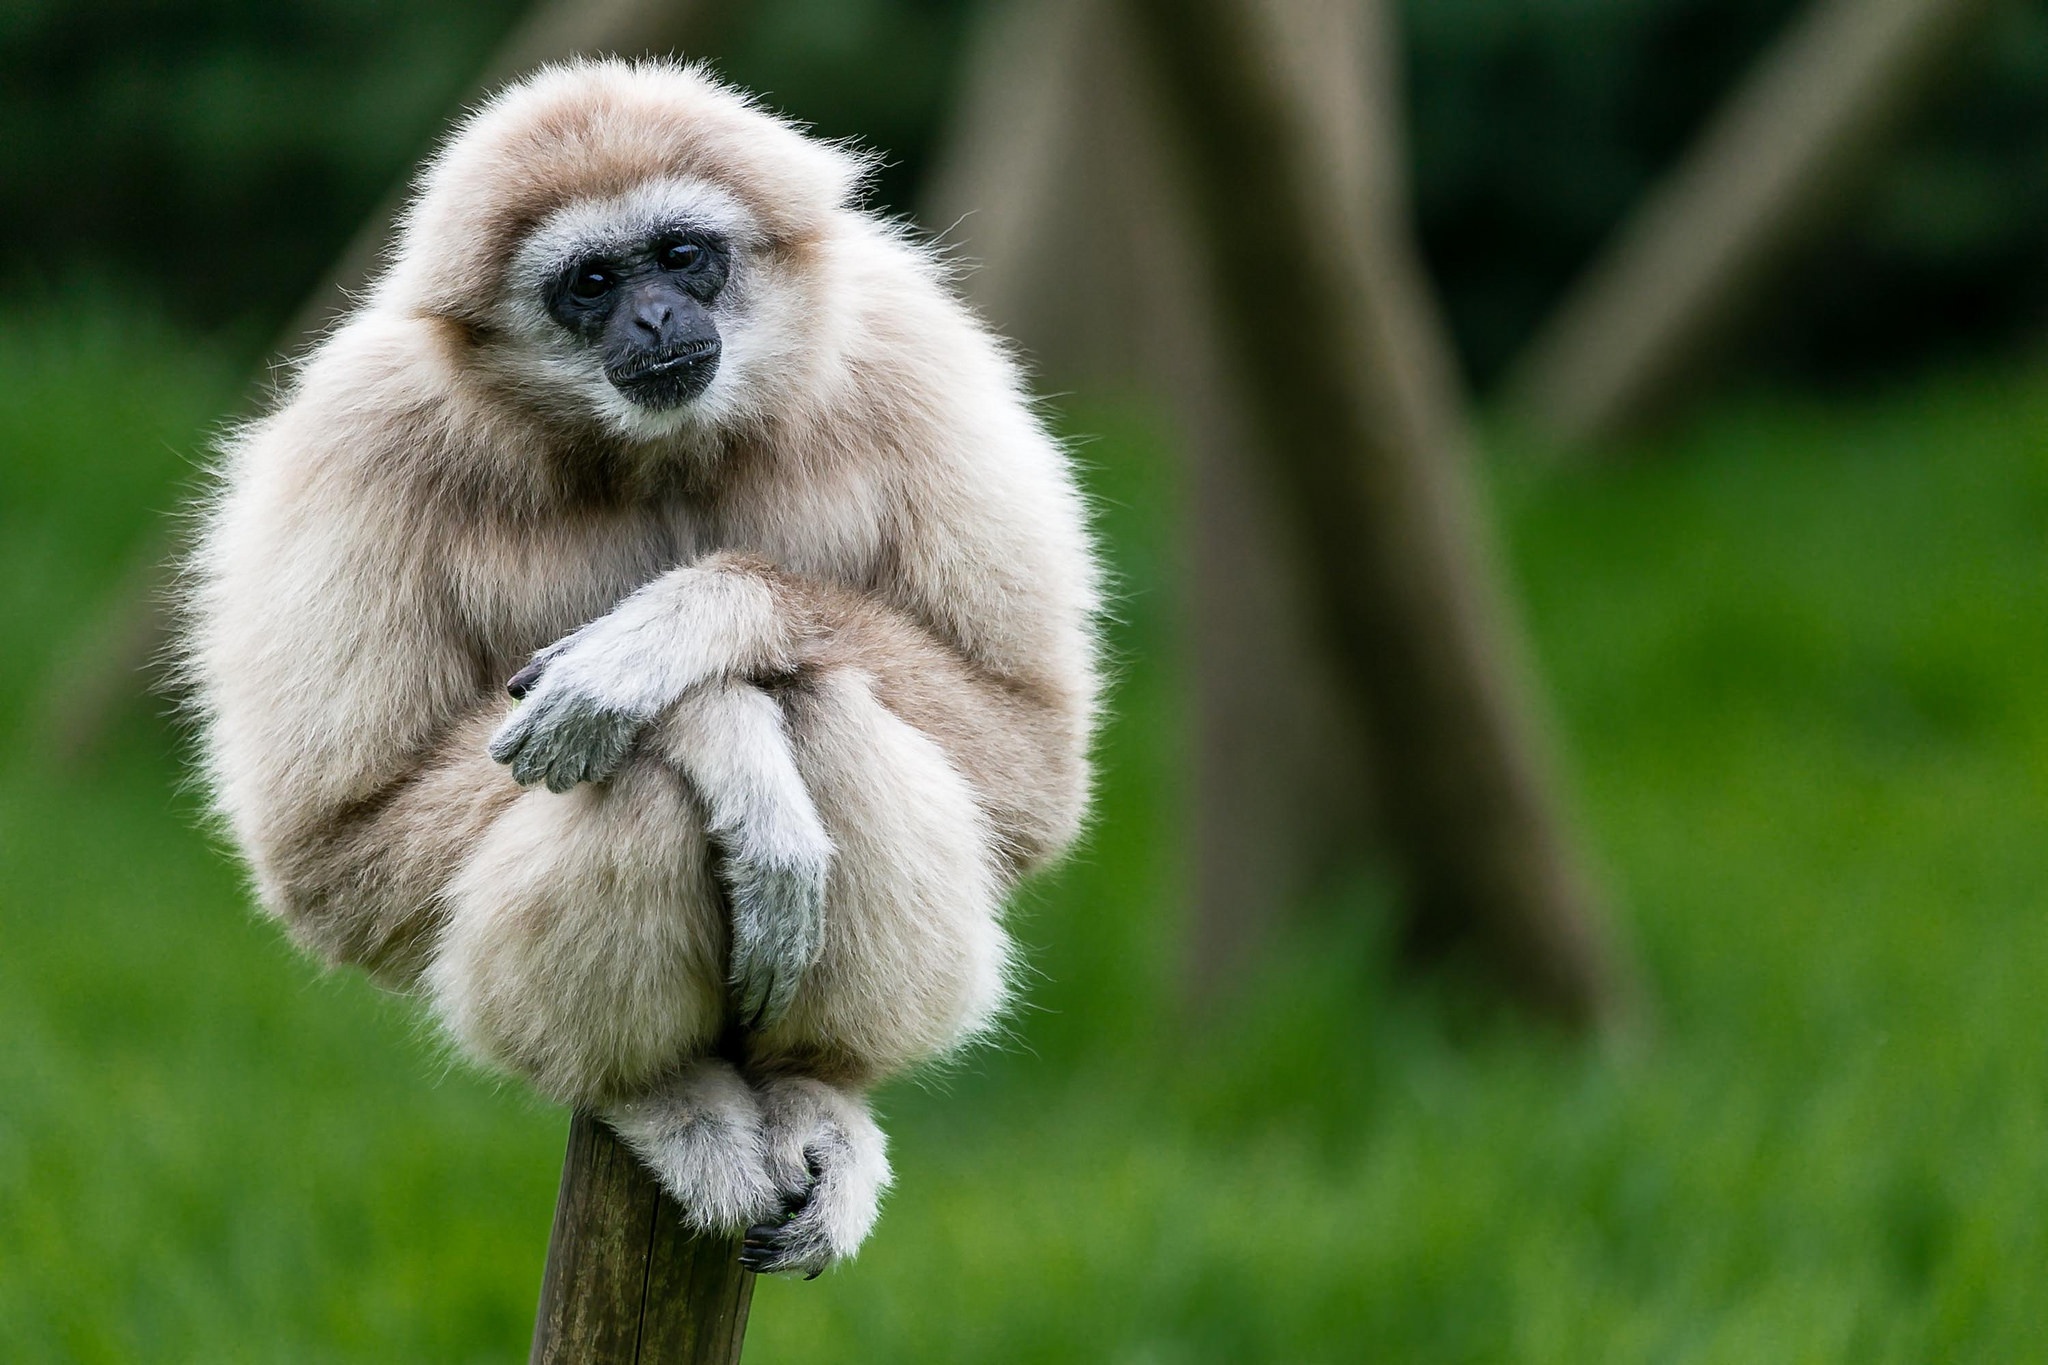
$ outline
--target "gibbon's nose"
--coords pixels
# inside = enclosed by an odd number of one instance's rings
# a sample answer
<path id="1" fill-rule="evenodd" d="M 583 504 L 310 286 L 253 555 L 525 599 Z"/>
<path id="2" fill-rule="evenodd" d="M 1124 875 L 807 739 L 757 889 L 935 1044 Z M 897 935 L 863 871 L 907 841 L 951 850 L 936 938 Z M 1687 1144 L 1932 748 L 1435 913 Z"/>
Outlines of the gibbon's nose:
<path id="1" fill-rule="evenodd" d="M 662 297 L 644 297 L 636 303 L 632 324 L 636 337 L 642 345 L 651 348 L 664 345 L 669 341 L 675 318 L 675 308 L 672 301 Z"/>

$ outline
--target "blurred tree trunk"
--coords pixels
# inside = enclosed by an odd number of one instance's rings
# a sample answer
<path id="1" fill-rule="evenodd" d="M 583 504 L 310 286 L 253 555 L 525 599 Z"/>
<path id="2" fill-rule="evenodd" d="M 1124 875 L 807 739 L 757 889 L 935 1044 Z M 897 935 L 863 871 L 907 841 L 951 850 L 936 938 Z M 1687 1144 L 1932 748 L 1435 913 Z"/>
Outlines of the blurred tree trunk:
<path id="1" fill-rule="evenodd" d="M 1246 415 L 1240 377 L 1219 346 L 1211 295 L 1168 168 L 1156 101 L 1117 7 L 1080 0 L 1051 0 L 999 8 L 974 46 L 959 123 L 927 199 L 926 222 L 956 225 L 949 234 L 975 265 L 964 284 L 979 308 L 1030 352 L 1046 385 L 1170 395 L 1176 442 L 1188 465 L 1181 560 L 1195 728 L 1188 949 L 1190 986 L 1199 996 L 1224 979 L 1285 907 L 1307 894 L 1371 825 L 1365 747 L 1305 608 L 1306 587 L 1269 488 L 1256 477 L 1260 433 Z M 1357 86 L 1344 46 L 1331 46 L 1338 85 Z"/>
<path id="2" fill-rule="evenodd" d="M 1192 984 L 1207 988 L 1345 851 L 1357 851 L 1375 803 L 1409 894 L 1411 948 L 1469 943 L 1529 1000 L 1565 1019 L 1592 1020 L 1611 1002 L 1615 971 L 1592 894 L 1556 813 L 1536 734 L 1520 710 L 1518 649 L 1494 592 L 1464 485 L 1465 439 L 1450 353 L 1409 241 L 1387 15 L 1378 4 L 1273 0 L 1257 9 L 1046 2 L 1013 6 L 985 35 L 950 165 L 934 196 L 935 224 L 962 214 L 973 297 L 1035 354 L 1052 382 L 1120 383 L 1167 395 L 1190 459 L 1186 593 L 1198 729 L 1192 866 Z"/>
<path id="3" fill-rule="evenodd" d="M 1814 0 L 1720 110 L 1689 153 L 1630 218 L 1526 349 L 1503 382 L 1503 408 L 1558 453 L 1597 447 L 1654 424 L 1698 382 L 1742 320 L 1810 243 L 1854 201 L 1891 137 L 1905 122 L 1964 42 L 1991 12 L 1992 0 Z"/>
<path id="4" fill-rule="evenodd" d="M 118 717 L 149 693 L 170 641 L 169 601 L 174 580 L 173 547 L 167 534 L 143 546 L 100 616 L 83 628 L 65 652 L 30 712 L 32 740 L 49 760 L 69 766 L 89 759 Z M 452 108 L 455 113 L 474 106 L 497 87 L 544 64 L 578 55 L 664 53 L 712 40 L 736 7 L 718 0 L 542 0 L 496 50 Z M 410 167 L 352 238 L 328 276 L 316 285 L 274 343 L 273 355 L 295 356 L 343 315 L 372 279 L 390 242 L 413 179 Z M 259 407 L 273 382 L 267 369 L 251 389 L 250 407 Z"/>

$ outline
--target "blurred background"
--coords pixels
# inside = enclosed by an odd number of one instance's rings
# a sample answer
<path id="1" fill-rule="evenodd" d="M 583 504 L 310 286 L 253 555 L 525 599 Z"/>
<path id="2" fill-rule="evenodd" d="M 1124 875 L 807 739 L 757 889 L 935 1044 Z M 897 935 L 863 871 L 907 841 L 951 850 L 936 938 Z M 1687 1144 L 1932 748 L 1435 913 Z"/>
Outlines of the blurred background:
<path id="1" fill-rule="evenodd" d="M 577 33 L 601 49 L 682 48 L 816 129 L 884 152 L 872 202 L 933 234 L 966 268 L 961 287 L 1023 346 L 1087 477 L 1117 584 L 1098 820 L 1077 859 L 1018 898 L 1026 989 L 1000 1044 L 881 1094 L 900 1184 L 860 1260 L 814 1283 L 760 1285 L 748 1361 L 2020 1361 L 2048 1356 L 2048 591 L 2048 9 L 2036 0 L 1268 0 L 1232 44 L 1203 46 L 1144 0 L 819 0 L 529 7 L 521 0 L 120 0 L 94 8 L 5 0 L 0 6 L 0 618 L 12 662 L 0 719 L 0 1359 L 27 1361 L 477 1361 L 519 1358 L 530 1332 L 566 1116 L 451 1061 L 411 1004 L 300 960 L 252 910 L 232 860 L 206 832 L 168 701 L 143 692 L 160 564 L 220 425 L 252 409 L 276 361 L 327 318 L 405 175 L 490 71 Z M 1342 297 L 1352 311 L 1247 306 L 1269 277 L 1277 299 Z"/>

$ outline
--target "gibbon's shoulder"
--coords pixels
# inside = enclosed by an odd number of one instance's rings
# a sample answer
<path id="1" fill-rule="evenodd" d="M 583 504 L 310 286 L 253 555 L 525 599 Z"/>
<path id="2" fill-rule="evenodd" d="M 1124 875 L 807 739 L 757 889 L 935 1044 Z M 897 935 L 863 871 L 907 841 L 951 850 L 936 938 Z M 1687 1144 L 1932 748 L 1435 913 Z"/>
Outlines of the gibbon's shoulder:
<path id="1" fill-rule="evenodd" d="M 1028 406 L 1021 367 L 1009 343 L 996 334 L 956 291 L 954 267 L 906 228 L 863 212 L 848 212 L 832 238 L 822 266 L 833 276 L 828 296 L 845 301 L 853 316 L 839 329 L 855 339 L 847 349 L 849 361 L 872 396 L 923 407 L 932 415 L 958 421 L 963 407 L 987 416 Z"/>
<path id="2" fill-rule="evenodd" d="M 466 346 L 457 323 L 369 308 L 355 314 L 319 343 L 298 364 L 267 412 L 229 441 L 230 460 L 246 474 L 263 467 L 297 469 L 301 474 L 344 473 L 374 479 L 424 471 L 446 462 L 465 448 L 484 447 L 513 435 L 463 377 L 462 349 Z"/>

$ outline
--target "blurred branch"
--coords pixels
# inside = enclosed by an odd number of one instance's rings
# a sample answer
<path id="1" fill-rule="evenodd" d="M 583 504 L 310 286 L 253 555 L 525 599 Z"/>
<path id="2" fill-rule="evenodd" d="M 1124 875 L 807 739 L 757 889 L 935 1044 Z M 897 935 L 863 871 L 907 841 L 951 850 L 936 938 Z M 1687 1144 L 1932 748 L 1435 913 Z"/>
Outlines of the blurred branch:
<path id="1" fill-rule="evenodd" d="M 30 712 L 32 736 L 48 760 L 68 766 L 90 760 L 119 716 L 149 692 L 168 639 L 175 550 L 167 533 L 146 544 L 101 613 L 82 629 Z M 495 88 L 539 66 L 578 55 L 660 53 L 701 42 L 734 7 L 719 0 L 549 0 L 537 6 L 493 54 L 460 99 L 463 109 L 474 105 Z M 391 239 L 412 181 L 409 170 L 358 230 L 329 274 L 312 290 L 277 340 L 272 354 L 295 355 L 346 311 L 374 274 Z M 252 391 L 252 408 L 268 386 L 268 371 Z"/>
<path id="2" fill-rule="evenodd" d="M 1865 183 L 1891 136 L 1906 122 L 1956 52 L 1992 10 L 1993 0 L 1814 0 L 1708 125 L 1693 148 L 1629 220 L 1532 341 L 1503 382 L 1502 405 L 1510 417 L 1561 452 L 1600 446 L 1653 423 L 1682 397 L 1798 252 L 1842 212 Z"/>
<path id="3" fill-rule="evenodd" d="M 1233 358 L 1251 382 L 1254 414 L 1267 434 L 1282 505 L 1306 552 L 1312 597 L 1382 768 L 1388 834 L 1409 895 L 1410 949 L 1470 948 L 1527 1003 L 1568 1023 L 1591 1024 L 1610 1017 L 1627 996 L 1602 910 L 1567 828 L 1530 708 L 1518 634 L 1499 590 L 1468 482 L 1471 452 L 1445 343 L 1407 229 L 1364 202 L 1362 178 L 1344 163 L 1344 140 L 1297 77 L 1271 5 L 1249 0 L 1125 0 L 1140 48 L 1152 61 L 1177 133 L 1198 243 L 1212 279 Z"/>

